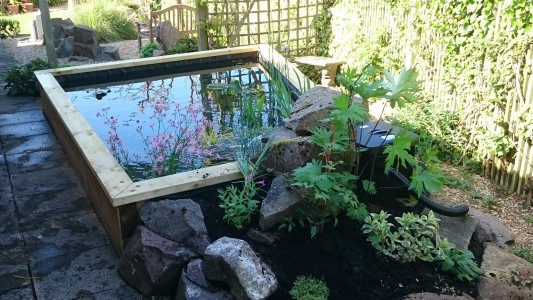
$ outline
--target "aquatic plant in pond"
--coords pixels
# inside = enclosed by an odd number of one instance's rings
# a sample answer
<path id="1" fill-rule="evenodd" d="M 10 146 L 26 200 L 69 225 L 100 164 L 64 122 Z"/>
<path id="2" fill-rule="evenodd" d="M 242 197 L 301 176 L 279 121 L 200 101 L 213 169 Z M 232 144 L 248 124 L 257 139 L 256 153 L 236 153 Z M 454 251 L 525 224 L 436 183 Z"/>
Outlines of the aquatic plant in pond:
<path id="1" fill-rule="evenodd" d="M 159 102 L 151 104 L 153 112 L 148 120 L 136 113 L 132 113 L 130 120 L 124 120 L 120 125 L 118 117 L 109 115 L 109 107 L 103 109 L 96 115 L 104 119 L 104 124 L 108 126 L 108 135 L 106 140 L 113 155 L 126 171 L 130 177 L 154 178 L 201 167 L 203 158 L 213 156 L 213 145 L 207 144 L 204 137 L 213 125 L 201 115 L 202 109 L 194 103 L 184 106 L 178 102 L 164 103 Z M 144 155 L 130 154 L 131 150 L 124 147 L 119 131 L 119 126 L 136 126 L 136 133 L 141 140 L 144 148 Z"/>

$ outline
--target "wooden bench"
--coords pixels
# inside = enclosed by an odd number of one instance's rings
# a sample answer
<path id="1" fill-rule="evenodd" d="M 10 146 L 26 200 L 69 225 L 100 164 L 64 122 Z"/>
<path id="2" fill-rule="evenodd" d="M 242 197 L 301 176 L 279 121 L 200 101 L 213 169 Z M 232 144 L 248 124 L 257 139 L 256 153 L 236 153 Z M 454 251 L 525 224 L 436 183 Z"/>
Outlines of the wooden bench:
<path id="1" fill-rule="evenodd" d="M 344 62 L 344 61 L 328 57 L 310 56 L 306 56 L 302 57 L 295 57 L 294 61 L 299 64 L 313 65 L 314 66 L 322 67 L 322 71 L 321 86 L 328 86 L 332 87 L 336 86 L 335 83 L 335 79 L 338 69 Z"/>

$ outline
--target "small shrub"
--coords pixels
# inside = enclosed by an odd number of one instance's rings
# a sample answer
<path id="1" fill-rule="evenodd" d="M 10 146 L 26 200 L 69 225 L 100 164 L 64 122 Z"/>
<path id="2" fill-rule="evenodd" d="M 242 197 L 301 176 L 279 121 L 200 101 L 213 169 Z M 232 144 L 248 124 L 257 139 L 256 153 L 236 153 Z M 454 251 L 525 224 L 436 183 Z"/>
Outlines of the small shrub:
<path id="1" fill-rule="evenodd" d="M 38 70 L 42 70 L 51 68 L 51 65 L 46 61 L 40 58 L 36 59 L 27 64 L 8 68 L 5 80 L 6 80 L 7 84 L 3 89 L 9 88 L 8 95 L 11 96 L 21 96 L 25 95 L 32 96 L 38 96 L 38 91 L 36 87 L 36 78 L 33 72 Z"/>
<path id="2" fill-rule="evenodd" d="M 297 300 L 327 300 L 329 296 L 329 290 L 324 282 L 320 280 L 316 279 L 311 276 L 298 276 L 292 288 L 289 293 L 292 299 Z"/>
<path id="3" fill-rule="evenodd" d="M 111 42 L 123 40 L 136 39 L 136 31 L 134 23 L 128 19 L 126 13 L 118 8 L 114 2 L 101 0 L 93 0 L 93 1 L 77 9 L 73 17 L 74 24 L 82 24 L 94 29 L 103 42 Z"/>
<path id="4" fill-rule="evenodd" d="M 13 37 L 17 36 L 20 31 L 20 25 L 19 21 L 15 20 L 9 19 L 0 18 L 0 38 Z"/>
<path id="5" fill-rule="evenodd" d="M 155 43 L 149 43 L 142 47 L 140 54 L 140 57 L 143 58 L 152 57 L 153 55 L 154 50 L 159 49 L 161 49 L 161 47 L 159 44 Z"/>
<path id="6" fill-rule="evenodd" d="M 177 43 L 171 48 L 166 51 L 165 54 L 176 54 L 194 52 L 198 51 L 198 42 L 196 38 L 194 37 L 189 37 L 185 38 L 179 39 Z"/>

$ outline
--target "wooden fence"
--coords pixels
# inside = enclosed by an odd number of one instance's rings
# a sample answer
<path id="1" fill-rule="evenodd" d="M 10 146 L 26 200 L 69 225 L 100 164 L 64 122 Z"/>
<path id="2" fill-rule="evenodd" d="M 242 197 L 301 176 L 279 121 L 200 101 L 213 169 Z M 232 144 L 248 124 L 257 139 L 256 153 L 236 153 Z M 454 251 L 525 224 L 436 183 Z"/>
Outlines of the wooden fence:
<path id="1" fill-rule="evenodd" d="M 361 18 L 363 32 L 369 37 L 373 37 L 383 27 L 392 30 L 400 23 L 408 28 L 407 33 L 402 42 L 392 46 L 393 51 L 392 55 L 403 60 L 408 67 L 416 65 L 423 83 L 423 90 L 425 95 L 431 95 L 432 100 L 441 102 L 451 111 L 463 112 L 470 106 L 475 104 L 468 99 L 462 99 L 453 94 L 444 83 L 444 67 L 443 60 L 446 54 L 443 48 L 438 42 L 440 35 L 435 31 L 416 31 L 414 24 L 414 15 L 418 13 L 415 9 L 409 10 L 405 16 L 394 18 L 391 9 L 385 1 L 361 0 L 356 3 L 360 6 L 362 14 Z M 532 179 L 533 181 L 533 147 L 531 143 L 531 137 L 521 137 L 517 134 L 519 126 L 524 126 L 521 122 L 524 112 L 529 111 L 533 114 L 533 75 L 530 71 L 533 59 L 533 48 L 527 50 L 525 59 L 526 63 L 518 71 L 519 75 L 516 84 L 516 92 L 507 97 L 505 106 L 501 108 L 496 104 L 486 110 L 492 112 L 493 117 L 497 116 L 509 124 L 508 135 L 514 142 L 515 154 L 506 159 L 499 158 L 492 154 L 486 152 L 483 161 L 485 174 L 498 183 L 506 187 L 509 191 L 518 193 L 533 192 Z M 498 64 L 503 62 L 499 61 L 488 67 L 485 62 L 481 62 L 479 69 L 485 72 L 487 69 L 498 71 Z M 496 8 L 496 15 L 501 21 L 502 8 L 501 4 Z M 499 22 L 497 26 L 505 29 L 506 24 Z M 495 124 L 491 127 L 496 130 L 503 130 Z M 479 83 L 480 88 L 489 83 Z M 423 51 L 427 54 L 424 56 L 419 54 Z M 474 121 L 464 119 L 466 123 Z"/>
<path id="2" fill-rule="evenodd" d="M 315 44 L 314 31 L 312 25 L 314 17 L 319 14 L 322 7 L 322 0 L 215 0 L 209 2 L 207 26 L 210 46 L 214 48 L 238 46 L 255 44 L 268 43 L 274 46 L 277 50 L 290 55 L 307 55 Z"/>

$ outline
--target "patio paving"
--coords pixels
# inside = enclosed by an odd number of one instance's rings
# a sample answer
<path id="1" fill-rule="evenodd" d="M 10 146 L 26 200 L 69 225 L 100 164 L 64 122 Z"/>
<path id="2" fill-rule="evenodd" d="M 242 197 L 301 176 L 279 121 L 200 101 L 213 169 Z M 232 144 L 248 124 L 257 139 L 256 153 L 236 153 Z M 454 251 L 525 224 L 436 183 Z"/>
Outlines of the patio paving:
<path id="1" fill-rule="evenodd" d="M 0 221 L 0 300 L 25 299 L 141 299 L 137 292 L 125 284 L 116 271 L 118 258 L 98 218 L 42 112 L 35 97 L 8 97 L 2 83 L 0 90 Z M 5 70 L 16 63 L 8 56 L 0 39 L 0 78 L 4 78 Z"/>

